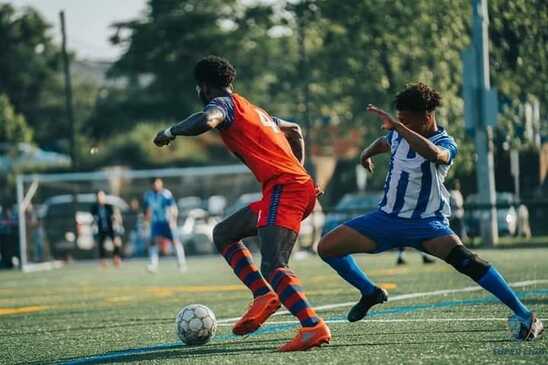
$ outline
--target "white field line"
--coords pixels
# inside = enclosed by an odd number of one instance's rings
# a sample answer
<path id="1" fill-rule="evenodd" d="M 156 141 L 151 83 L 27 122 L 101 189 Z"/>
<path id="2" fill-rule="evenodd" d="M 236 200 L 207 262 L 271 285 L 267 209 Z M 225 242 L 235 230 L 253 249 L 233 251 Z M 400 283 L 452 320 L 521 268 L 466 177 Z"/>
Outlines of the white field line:
<path id="1" fill-rule="evenodd" d="M 402 294 L 389 297 L 388 301 L 390 302 L 429 296 L 439 296 L 456 293 L 479 291 L 485 290 L 479 286 L 471 286 L 459 289 L 451 289 L 416 293 Z M 337 308 L 353 306 L 356 302 L 345 302 L 343 303 L 329 304 L 315 307 L 315 311 L 323 311 Z M 538 284 L 548 284 L 548 279 L 541 279 L 539 280 L 532 280 L 510 283 L 510 286 L 515 287 L 523 287 Z M 221 319 L 216 322 L 220 325 L 227 323 L 232 324 L 240 319 L 240 317 L 235 317 L 231 318 Z M 275 312 L 272 316 L 276 316 L 290 314 L 287 310 Z M 292 320 L 286 323 L 294 323 Z M 279 324 L 283 322 L 275 322 Z M 385 320 L 377 320 L 380 321 L 387 321 Z"/>
<path id="2" fill-rule="evenodd" d="M 384 323 L 397 322 L 446 322 L 477 321 L 506 321 L 508 318 L 420 318 L 418 319 L 365 319 L 360 321 L 371 323 L 372 322 Z M 297 320 L 292 320 L 290 321 L 280 321 L 266 322 L 263 326 L 275 325 L 292 324 L 297 324 L 300 322 Z M 351 323 L 345 319 L 341 319 L 339 320 L 324 320 L 327 324 L 344 323 Z M 229 327 L 233 325 L 230 323 L 221 323 L 217 326 Z"/>

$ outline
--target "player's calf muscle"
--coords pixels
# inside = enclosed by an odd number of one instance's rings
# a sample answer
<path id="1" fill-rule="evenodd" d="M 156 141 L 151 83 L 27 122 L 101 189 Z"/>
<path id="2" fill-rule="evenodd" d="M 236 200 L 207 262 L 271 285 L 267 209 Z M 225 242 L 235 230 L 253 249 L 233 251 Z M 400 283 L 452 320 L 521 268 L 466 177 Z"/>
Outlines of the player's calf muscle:
<path id="1" fill-rule="evenodd" d="M 213 232 L 213 241 L 218 251 L 222 253 L 225 248 L 225 247 L 231 243 L 230 240 L 229 235 L 227 234 L 225 225 L 221 222 L 214 227 Z"/>
<path id="2" fill-rule="evenodd" d="M 266 278 L 276 269 L 280 267 L 287 267 L 289 259 L 297 237 L 296 233 L 290 230 L 281 227 L 273 226 L 260 228 L 259 235 L 261 246 L 261 254 L 262 258 L 261 267 L 261 272 Z"/>
<path id="3" fill-rule="evenodd" d="M 275 255 L 277 256 L 266 257 L 262 257 L 261 266 L 261 274 L 265 277 L 269 277 L 272 272 L 277 268 L 282 267 L 287 267 L 288 263 L 288 259 L 284 258 L 279 255 Z"/>

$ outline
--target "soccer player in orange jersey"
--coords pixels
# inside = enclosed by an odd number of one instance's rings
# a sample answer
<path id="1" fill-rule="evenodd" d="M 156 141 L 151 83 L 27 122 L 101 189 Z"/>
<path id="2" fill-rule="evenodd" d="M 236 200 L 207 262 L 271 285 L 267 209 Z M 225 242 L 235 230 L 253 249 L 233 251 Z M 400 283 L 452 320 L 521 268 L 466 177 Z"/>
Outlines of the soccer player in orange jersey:
<path id="1" fill-rule="evenodd" d="M 262 199 L 235 213 L 216 226 L 213 235 L 215 245 L 240 279 L 253 293 L 254 299 L 249 309 L 234 326 L 233 333 L 237 335 L 245 335 L 255 331 L 283 304 L 300 322 L 302 326 L 295 338 L 281 347 L 279 351 L 294 351 L 305 350 L 329 342 L 331 336 L 329 328 L 308 303 L 298 278 L 288 266 L 288 260 L 297 238 L 301 223 L 312 211 L 316 201 L 316 190 L 312 179 L 303 167 L 304 155 L 304 144 L 301 131 L 297 124 L 287 122 L 272 116 L 233 91 L 233 84 L 236 74 L 235 68 L 225 59 L 212 55 L 199 61 L 194 70 L 198 95 L 206 108 L 158 134 L 153 141 L 157 146 L 167 145 L 178 136 L 195 136 L 216 129 L 220 134 L 227 148 L 248 166 L 262 186 Z M 252 255 L 240 240 L 251 236 L 258 236 L 261 247 L 262 260 L 260 271 L 252 261 Z"/>

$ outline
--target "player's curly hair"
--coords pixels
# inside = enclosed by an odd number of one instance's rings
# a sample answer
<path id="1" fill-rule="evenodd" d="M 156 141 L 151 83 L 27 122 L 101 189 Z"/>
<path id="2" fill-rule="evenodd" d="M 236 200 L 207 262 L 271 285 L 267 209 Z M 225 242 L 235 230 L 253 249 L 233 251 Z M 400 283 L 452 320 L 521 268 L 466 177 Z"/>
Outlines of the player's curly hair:
<path id="1" fill-rule="evenodd" d="M 236 75 L 236 70 L 233 65 L 231 65 L 229 61 L 221 57 L 210 55 L 200 60 L 195 66 L 194 73 L 195 78 L 198 83 L 204 83 L 213 87 L 224 88 L 229 86 L 234 82 Z"/>
<path id="2" fill-rule="evenodd" d="M 408 111 L 429 113 L 433 111 L 441 105 L 441 101 L 442 99 L 439 93 L 422 82 L 416 82 L 418 83 L 407 84 L 404 90 L 397 94 L 394 101 L 396 109 L 402 111 Z"/>

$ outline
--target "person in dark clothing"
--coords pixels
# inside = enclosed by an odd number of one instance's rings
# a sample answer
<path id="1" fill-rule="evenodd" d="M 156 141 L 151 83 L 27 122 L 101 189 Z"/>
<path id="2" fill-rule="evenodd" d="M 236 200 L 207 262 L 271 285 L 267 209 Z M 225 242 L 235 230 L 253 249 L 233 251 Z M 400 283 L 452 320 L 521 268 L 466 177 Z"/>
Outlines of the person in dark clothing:
<path id="1" fill-rule="evenodd" d="M 121 239 L 118 233 L 121 223 L 121 216 L 114 206 L 106 202 L 106 195 L 104 191 L 99 191 L 97 194 L 97 202 L 90 209 L 97 227 L 97 240 L 99 251 L 99 257 L 101 261 L 101 266 L 106 266 L 106 260 L 107 254 L 105 246 L 107 239 L 110 239 L 113 245 L 113 262 L 116 267 L 121 266 Z"/>

